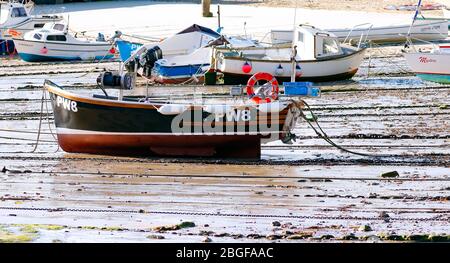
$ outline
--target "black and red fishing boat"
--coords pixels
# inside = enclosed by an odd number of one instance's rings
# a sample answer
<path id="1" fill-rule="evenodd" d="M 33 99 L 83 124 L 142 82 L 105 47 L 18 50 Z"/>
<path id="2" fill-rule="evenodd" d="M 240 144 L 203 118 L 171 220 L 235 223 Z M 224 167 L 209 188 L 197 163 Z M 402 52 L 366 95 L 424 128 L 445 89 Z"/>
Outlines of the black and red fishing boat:
<path id="1" fill-rule="evenodd" d="M 113 97 L 106 95 L 82 96 L 67 91 L 50 81 L 46 81 L 44 86 L 49 93 L 54 113 L 54 117 L 59 145 L 65 152 L 119 155 L 144 155 L 187 156 L 241 158 L 260 159 L 261 141 L 290 140 L 290 132 L 300 113 L 301 103 L 291 98 L 278 98 L 278 83 L 267 83 L 272 85 L 269 96 L 261 103 L 253 98 L 263 95 L 253 94 L 252 99 L 244 98 L 200 98 L 188 97 L 163 101 L 145 97 Z"/>

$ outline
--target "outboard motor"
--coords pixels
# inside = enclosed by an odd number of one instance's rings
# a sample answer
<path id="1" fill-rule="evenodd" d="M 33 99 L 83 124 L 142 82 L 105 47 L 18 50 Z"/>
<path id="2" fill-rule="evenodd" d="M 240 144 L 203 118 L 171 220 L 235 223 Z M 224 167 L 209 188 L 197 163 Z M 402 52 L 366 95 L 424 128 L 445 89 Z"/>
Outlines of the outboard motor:
<path id="1" fill-rule="evenodd" d="M 115 41 L 116 39 L 120 39 L 122 35 L 122 32 L 118 30 L 117 30 L 113 33 L 115 34 L 111 37 L 110 41 Z"/>
<path id="2" fill-rule="evenodd" d="M 97 83 L 100 87 L 104 88 L 115 89 L 120 89 L 131 90 L 133 87 L 133 75 L 129 73 L 123 73 L 122 75 L 118 72 L 102 72 L 97 78 Z"/>
<path id="3" fill-rule="evenodd" d="M 155 46 L 139 56 L 139 66 L 143 68 L 143 74 L 148 77 L 152 76 L 151 75 L 151 72 L 153 68 L 156 61 L 163 58 L 162 50 L 157 46 Z"/>

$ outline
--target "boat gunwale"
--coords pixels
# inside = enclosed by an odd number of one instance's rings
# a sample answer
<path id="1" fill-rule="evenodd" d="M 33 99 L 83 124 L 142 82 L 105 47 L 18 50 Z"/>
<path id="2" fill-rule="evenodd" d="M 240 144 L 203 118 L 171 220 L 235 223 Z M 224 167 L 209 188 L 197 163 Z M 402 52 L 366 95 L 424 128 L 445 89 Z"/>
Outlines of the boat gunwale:
<path id="1" fill-rule="evenodd" d="M 370 31 L 373 32 L 373 31 L 391 29 L 405 28 L 409 28 L 411 26 L 409 25 L 403 24 L 405 25 L 388 26 L 372 27 Z M 348 32 L 350 29 L 354 32 L 364 31 L 365 32 L 368 28 L 353 29 L 353 31 L 352 28 L 346 28 L 342 29 L 328 29 L 326 30 L 332 33 L 341 32 Z M 429 25 L 448 23 L 447 19 L 442 18 L 441 20 L 435 20 L 429 23 L 426 23 L 418 25 L 414 25 L 413 28 L 417 28 L 425 26 L 431 26 Z M 420 20 L 423 21 L 427 21 L 425 20 Z"/>
<path id="2" fill-rule="evenodd" d="M 364 47 L 359 49 L 352 53 L 349 53 L 335 56 L 331 56 L 323 58 L 319 58 L 312 60 L 296 60 L 297 63 L 311 63 L 324 62 L 336 60 L 341 60 L 346 59 L 350 57 L 358 55 L 358 54 L 366 51 L 367 47 Z M 253 62 L 270 63 L 292 63 L 292 61 L 290 60 L 276 60 L 260 59 L 241 56 L 224 56 L 223 60 L 229 59 L 232 60 L 240 60 Z M 349 49 L 351 49 L 348 47 L 343 47 Z"/>
<path id="3" fill-rule="evenodd" d="M 157 103 L 153 102 L 149 103 L 128 101 L 121 101 L 109 99 L 103 99 L 92 97 L 93 98 L 75 94 L 71 92 L 63 90 L 61 87 L 49 80 L 45 80 L 44 89 L 51 93 L 73 101 L 90 104 L 105 106 L 125 108 L 150 109 L 154 110 L 158 110 L 161 106 L 168 105 L 182 105 L 194 108 L 198 107 L 203 109 L 203 106 L 213 105 L 222 106 L 228 106 L 233 107 L 237 109 L 242 108 L 246 108 L 251 107 L 257 109 L 258 104 L 253 105 L 247 104 L 238 105 L 224 104 L 203 104 L 175 103 Z M 290 103 L 289 101 L 278 101 L 281 103 L 286 103 L 286 108 L 288 108 Z"/>
<path id="4" fill-rule="evenodd" d="M 22 41 L 24 42 L 39 43 L 48 44 L 63 45 L 82 46 L 86 46 L 105 47 L 110 47 L 114 44 L 108 42 L 102 43 L 96 42 L 98 43 L 69 43 L 65 42 L 47 41 L 43 41 L 29 40 L 21 38 L 17 38 L 13 37 L 13 41 L 18 41 L 18 42 Z"/>

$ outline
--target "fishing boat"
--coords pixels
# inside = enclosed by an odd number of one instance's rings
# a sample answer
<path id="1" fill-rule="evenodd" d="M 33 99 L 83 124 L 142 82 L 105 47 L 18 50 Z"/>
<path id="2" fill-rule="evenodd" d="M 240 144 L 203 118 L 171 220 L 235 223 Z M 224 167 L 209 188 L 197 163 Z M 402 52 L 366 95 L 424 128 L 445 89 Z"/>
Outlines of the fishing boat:
<path id="1" fill-rule="evenodd" d="M 224 97 L 198 97 L 186 95 L 179 98 L 162 98 L 123 96 L 123 89 L 133 89 L 131 74 L 105 73 L 98 78 L 99 85 L 111 88 L 115 85 L 120 86 L 119 97 L 114 97 L 107 94 L 88 96 L 79 95 L 65 90 L 56 84 L 49 81 L 45 82 L 44 88 L 49 92 L 54 114 L 58 143 L 65 152 L 119 155 L 180 156 L 223 157 L 229 158 L 260 159 L 261 142 L 280 140 L 287 142 L 293 137 L 290 132 L 299 116 L 302 104 L 298 97 L 287 97 L 278 93 L 279 89 L 275 79 L 270 75 L 260 73 L 261 77 L 271 81 L 254 91 L 252 84 L 246 91 L 253 96 L 222 98 Z M 242 94 L 242 87 L 238 93 Z"/>
<path id="2" fill-rule="evenodd" d="M 42 28 L 45 23 L 60 21 L 63 17 L 55 15 L 30 15 L 34 5 L 32 2 L 25 4 L 18 1 L 0 1 L 0 55 L 11 54 L 15 53 L 15 47 L 12 37 L 22 38 L 25 33 L 38 28 Z"/>
<path id="3" fill-rule="evenodd" d="M 414 73 L 419 77 L 424 80 L 434 82 L 446 84 L 450 84 L 450 45 L 441 45 L 434 48 L 430 51 L 418 51 L 414 49 L 413 51 L 404 53 L 404 56 L 408 64 Z"/>
<path id="4" fill-rule="evenodd" d="M 337 37 L 330 33 L 308 25 L 301 25 L 295 28 L 295 35 L 292 30 L 271 32 L 272 44 L 267 46 L 259 47 L 233 48 L 219 46 L 215 50 L 214 58 L 214 63 L 211 68 L 223 76 L 224 84 L 244 84 L 249 77 L 258 71 L 267 72 L 275 76 L 279 82 L 289 81 L 294 73 L 297 81 L 333 81 L 351 78 L 357 71 L 364 57 L 365 47 L 355 47 L 339 43 Z M 292 41 L 295 37 L 296 54 L 294 56 L 296 65 L 292 66 L 293 62 L 292 60 L 293 54 Z"/>
<path id="5" fill-rule="evenodd" d="M 14 43 L 12 40 L 13 37 L 18 38 L 23 38 L 24 34 L 35 29 L 43 27 L 45 23 L 61 21 L 63 17 L 56 15 L 31 15 L 32 5 L 24 5 L 23 3 L 16 1 L 0 1 L 0 53 L 14 53 Z"/>
<path id="6" fill-rule="evenodd" d="M 366 24 L 358 25 L 352 28 L 336 29 L 327 29 L 327 31 L 336 35 L 340 41 L 345 42 L 358 41 L 363 35 L 365 39 L 378 43 L 397 43 L 406 41 L 406 34 L 407 36 L 409 31 L 411 37 L 430 41 L 442 40 L 448 37 L 448 19 L 440 19 L 431 21 L 425 20 L 417 21 L 411 28 L 409 24 L 374 27 L 372 24 Z"/>
<path id="7" fill-rule="evenodd" d="M 255 46 L 257 42 L 237 37 L 228 37 L 222 36 L 211 29 L 195 24 L 160 42 L 141 46 L 129 42 L 119 41 L 117 45 L 121 54 L 126 57 L 130 54 L 126 60 L 122 59 L 129 72 L 133 72 L 137 69 L 144 76 L 156 82 L 166 84 L 174 84 L 183 83 L 189 80 L 195 83 L 202 83 L 205 72 L 209 69 L 211 60 L 213 46 L 226 43 L 233 47 L 244 47 Z M 141 60 L 142 56 L 147 59 Z"/>
<path id="8" fill-rule="evenodd" d="M 21 59 L 28 62 L 55 61 L 78 60 L 97 60 L 113 58 L 115 51 L 113 41 L 106 41 L 101 36 L 96 40 L 91 40 L 84 37 L 77 36 L 77 34 L 73 35 L 68 32 L 68 24 L 61 22 L 56 23 L 47 23 L 42 29 L 34 30 L 25 34 L 23 39 L 14 38 L 17 51 Z"/>

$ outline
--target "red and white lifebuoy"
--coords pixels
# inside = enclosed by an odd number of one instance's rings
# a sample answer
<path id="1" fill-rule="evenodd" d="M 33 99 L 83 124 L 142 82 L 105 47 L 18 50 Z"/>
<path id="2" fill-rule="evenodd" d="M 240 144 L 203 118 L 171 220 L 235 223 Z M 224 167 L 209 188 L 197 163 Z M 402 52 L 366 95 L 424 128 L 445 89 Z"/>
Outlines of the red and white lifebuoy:
<path id="1" fill-rule="evenodd" d="M 247 93 L 250 99 L 254 102 L 258 104 L 263 103 L 268 103 L 278 99 L 279 90 L 279 86 L 278 82 L 275 77 L 268 73 L 264 72 L 259 72 L 255 74 L 248 80 L 246 88 L 247 89 Z M 264 80 L 272 84 L 271 96 L 263 99 L 255 95 L 254 88 L 255 84 L 260 80 Z"/>

